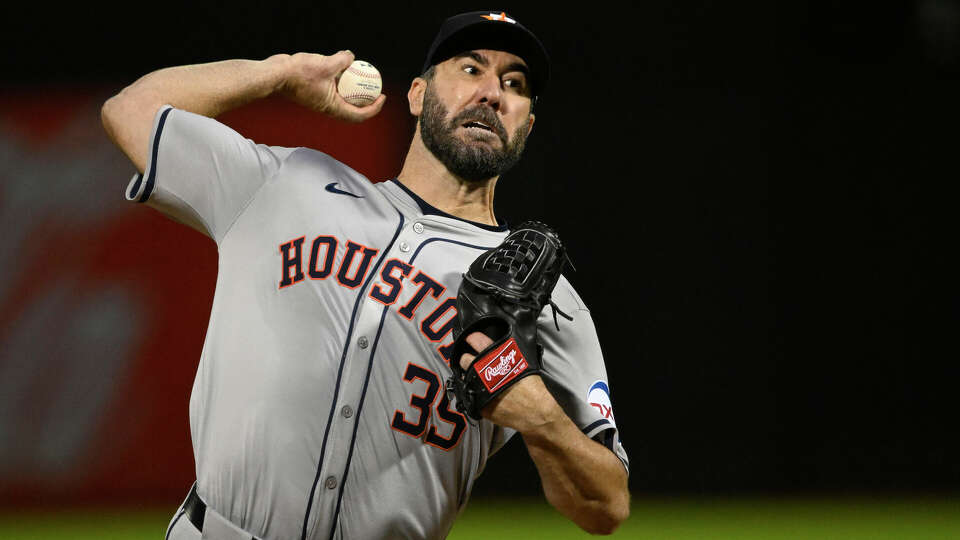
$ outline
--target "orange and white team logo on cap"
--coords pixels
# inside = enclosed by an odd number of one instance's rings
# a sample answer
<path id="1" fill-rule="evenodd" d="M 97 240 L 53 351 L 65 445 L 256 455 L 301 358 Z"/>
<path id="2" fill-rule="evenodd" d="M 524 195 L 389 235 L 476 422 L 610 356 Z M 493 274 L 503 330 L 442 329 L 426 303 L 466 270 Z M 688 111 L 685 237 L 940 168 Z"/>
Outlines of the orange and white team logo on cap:
<path id="1" fill-rule="evenodd" d="M 505 12 L 501 12 L 500 14 L 491 13 L 487 15 L 482 15 L 482 17 L 488 20 L 502 21 L 516 24 L 516 20 L 510 18 L 506 16 Z"/>

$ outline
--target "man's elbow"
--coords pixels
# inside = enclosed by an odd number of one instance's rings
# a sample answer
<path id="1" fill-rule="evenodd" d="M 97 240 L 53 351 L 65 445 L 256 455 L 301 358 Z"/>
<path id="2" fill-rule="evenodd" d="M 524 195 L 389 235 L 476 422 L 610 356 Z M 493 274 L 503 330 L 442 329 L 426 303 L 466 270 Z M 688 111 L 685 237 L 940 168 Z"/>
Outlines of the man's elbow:
<path id="1" fill-rule="evenodd" d="M 629 516 L 629 505 L 626 505 L 621 508 L 607 512 L 603 519 L 599 523 L 599 525 L 596 530 L 591 533 L 593 534 L 606 535 L 612 534 Z"/>
<path id="2" fill-rule="evenodd" d="M 147 105 L 145 97 L 131 85 L 105 101 L 101 109 L 101 121 L 105 130 L 114 140 L 117 133 L 125 123 L 129 123 L 131 118 L 136 116 L 138 112 L 143 116 L 147 116 L 141 110 Z"/>
<path id="3" fill-rule="evenodd" d="M 128 87 L 105 101 L 101 109 L 101 122 L 109 138 L 116 144 L 121 145 L 125 140 L 124 128 L 136 118 L 138 111 L 142 106 L 138 101 L 137 97 Z"/>
<path id="4" fill-rule="evenodd" d="M 586 519 L 581 520 L 578 524 L 583 530 L 591 534 L 600 535 L 608 535 L 613 533 L 629 516 L 630 511 L 629 498 L 629 494 L 625 493 L 615 501 L 596 504 L 587 513 Z"/>
<path id="5" fill-rule="evenodd" d="M 130 136 L 124 128 L 124 118 L 125 110 L 128 106 L 125 101 L 122 93 L 109 98 L 103 105 L 100 112 L 101 122 L 108 138 L 112 143 L 122 150 L 135 165 L 139 163 L 135 154 L 130 154 L 131 146 L 128 142 Z M 142 172 L 142 166 L 136 167 Z"/>
<path id="6" fill-rule="evenodd" d="M 148 140 L 155 113 L 160 108 L 159 101 L 149 92 L 145 92 L 136 88 L 128 87 L 107 100 L 101 108 L 101 121 L 108 138 L 123 151 L 141 173 L 145 166 Z"/>
<path id="7" fill-rule="evenodd" d="M 117 101 L 119 97 L 119 94 L 108 99 L 101 108 L 100 114 L 103 127 L 111 140 L 116 141 L 115 132 L 115 128 L 119 105 Z"/>

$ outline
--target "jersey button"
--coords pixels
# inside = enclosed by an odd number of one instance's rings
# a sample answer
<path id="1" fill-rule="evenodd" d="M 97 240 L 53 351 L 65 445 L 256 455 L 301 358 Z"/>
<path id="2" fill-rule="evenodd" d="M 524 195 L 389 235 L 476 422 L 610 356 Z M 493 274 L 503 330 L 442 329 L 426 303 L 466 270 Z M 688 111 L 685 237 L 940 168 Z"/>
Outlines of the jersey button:
<path id="1" fill-rule="evenodd" d="M 352 408 L 348 405 L 346 405 L 342 408 L 341 412 L 343 417 L 348 418 L 352 417 L 353 413 L 353 412 Z"/>
<path id="2" fill-rule="evenodd" d="M 410 249 L 410 247 L 408 243 L 404 241 L 400 241 L 399 247 L 400 251 L 404 252 L 408 252 Z"/>
<path id="3" fill-rule="evenodd" d="M 337 480 L 334 476 L 330 476 L 326 478 L 325 483 L 326 488 L 331 489 L 333 489 L 337 487 Z"/>
<path id="4" fill-rule="evenodd" d="M 369 344 L 368 338 L 364 336 L 360 336 L 358 340 L 358 344 L 361 348 L 366 349 Z"/>
<path id="5" fill-rule="evenodd" d="M 424 228 L 423 224 L 419 222 L 415 222 L 413 225 L 413 229 L 416 233 L 421 234 L 423 233 L 424 229 Z"/>

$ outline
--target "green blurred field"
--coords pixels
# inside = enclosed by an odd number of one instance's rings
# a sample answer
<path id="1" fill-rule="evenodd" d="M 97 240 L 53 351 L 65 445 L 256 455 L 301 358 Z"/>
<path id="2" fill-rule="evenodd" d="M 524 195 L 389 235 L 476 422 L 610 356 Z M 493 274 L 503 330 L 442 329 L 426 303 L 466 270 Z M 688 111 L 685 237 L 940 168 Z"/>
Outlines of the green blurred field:
<path id="1" fill-rule="evenodd" d="M 740 499 L 646 499 L 636 498 L 630 519 L 614 534 L 612 538 L 694 539 L 960 539 L 960 499 L 810 499 L 788 498 Z M 172 508 L 154 511 L 105 512 L 83 511 L 0 513 L 0 539 L 34 540 L 61 539 L 119 539 L 162 538 Z M 456 540 L 489 539 L 493 538 L 562 540 L 588 537 L 543 502 L 528 501 L 474 501 L 458 521 L 449 538 Z"/>

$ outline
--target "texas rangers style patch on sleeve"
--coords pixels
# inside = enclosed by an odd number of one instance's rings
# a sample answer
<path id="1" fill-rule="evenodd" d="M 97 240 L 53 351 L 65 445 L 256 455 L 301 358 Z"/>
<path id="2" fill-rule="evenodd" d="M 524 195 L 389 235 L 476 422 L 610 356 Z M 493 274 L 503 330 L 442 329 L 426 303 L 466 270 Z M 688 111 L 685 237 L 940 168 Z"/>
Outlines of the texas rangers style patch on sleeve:
<path id="1" fill-rule="evenodd" d="M 609 420 L 615 427 L 616 425 L 612 409 L 612 403 L 609 388 L 606 382 L 601 380 L 596 380 L 589 388 L 587 396 L 587 402 L 599 412 L 604 419 Z"/>

